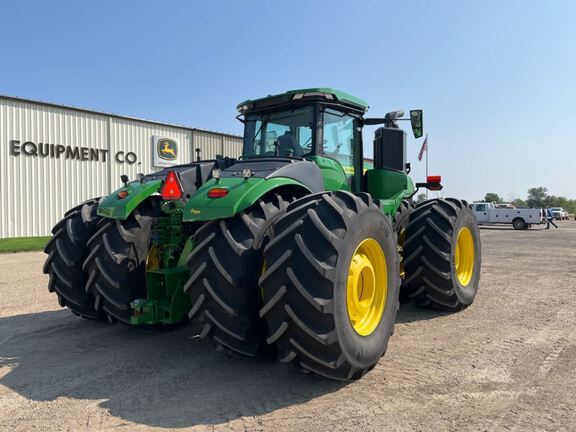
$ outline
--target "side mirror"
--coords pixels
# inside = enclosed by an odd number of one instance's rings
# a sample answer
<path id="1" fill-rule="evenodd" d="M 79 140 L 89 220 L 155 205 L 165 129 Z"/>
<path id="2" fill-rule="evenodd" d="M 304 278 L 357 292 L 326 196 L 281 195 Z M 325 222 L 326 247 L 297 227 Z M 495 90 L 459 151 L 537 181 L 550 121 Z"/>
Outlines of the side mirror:
<path id="1" fill-rule="evenodd" d="M 422 117 L 423 115 L 423 111 L 421 110 L 411 110 L 410 113 L 410 120 L 413 133 L 415 138 L 419 138 L 423 136 L 423 121 Z"/>

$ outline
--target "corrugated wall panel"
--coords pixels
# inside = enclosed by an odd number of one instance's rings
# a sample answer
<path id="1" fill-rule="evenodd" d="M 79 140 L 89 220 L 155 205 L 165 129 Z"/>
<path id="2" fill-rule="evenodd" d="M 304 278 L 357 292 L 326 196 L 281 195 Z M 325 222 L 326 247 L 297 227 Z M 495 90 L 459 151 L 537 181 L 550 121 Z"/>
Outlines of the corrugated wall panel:
<path id="1" fill-rule="evenodd" d="M 49 235 L 54 224 L 61 219 L 66 211 L 87 199 L 105 195 L 120 186 L 120 174 L 126 174 L 132 179 L 140 172 L 145 173 L 160 170 L 152 167 L 153 148 L 152 139 L 153 135 L 175 139 L 179 143 L 180 163 L 188 163 L 195 158 L 194 148 L 200 147 L 202 159 L 212 159 L 218 154 L 239 156 L 242 139 L 213 132 L 185 128 L 83 110 L 31 101 L 0 97 L 0 238 L 11 237 Z M 24 154 L 10 155 L 10 140 L 19 140 L 21 146 L 26 142 L 69 146 L 73 149 L 83 147 L 100 150 L 98 160 L 80 160 L 74 157 L 36 157 Z M 119 152 L 133 152 L 137 157 L 136 164 L 120 163 L 116 158 Z"/>
<path id="2" fill-rule="evenodd" d="M 242 138 L 238 137 L 227 136 L 223 136 L 223 145 L 224 147 L 223 152 L 225 156 L 234 157 L 239 157 L 242 153 L 242 145 L 243 141 Z"/>
<path id="3" fill-rule="evenodd" d="M 130 179 L 134 179 L 137 173 L 148 173 L 162 169 L 152 166 L 153 149 L 152 140 L 154 136 L 173 139 L 177 141 L 180 154 L 180 163 L 186 163 L 192 161 L 191 131 L 173 127 L 150 124 L 133 120 L 115 118 L 111 118 L 111 174 L 111 183 L 113 190 L 121 186 L 120 176 L 125 173 Z M 119 163 L 115 158 L 118 152 L 124 152 L 124 157 L 128 151 L 137 154 L 137 162 L 133 164 L 125 163 Z"/>
<path id="4" fill-rule="evenodd" d="M 192 133 L 192 144 L 194 148 L 201 148 L 201 159 L 205 160 L 208 159 L 214 159 L 217 154 L 223 154 L 222 143 L 222 135 L 205 131 L 193 130 Z"/>
<path id="5" fill-rule="evenodd" d="M 10 156 L 10 140 L 19 140 L 21 145 L 28 141 L 38 144 L 49 144 L 107 149 L 107 118 L 96 114 L 76 112 L 71 115 L 69 110 L 9 100 L 0 99 L 0 173 L 2 177 L 0 183 L 0 237 L 30 236 L 47 235 L 52 227 L 63 215 L 65 211 L 82 201 L 94 196 L 99 196 L 108 189 L 108 163 L 67 159 L 63 153 L 60 158 L 20 155 Z"/>

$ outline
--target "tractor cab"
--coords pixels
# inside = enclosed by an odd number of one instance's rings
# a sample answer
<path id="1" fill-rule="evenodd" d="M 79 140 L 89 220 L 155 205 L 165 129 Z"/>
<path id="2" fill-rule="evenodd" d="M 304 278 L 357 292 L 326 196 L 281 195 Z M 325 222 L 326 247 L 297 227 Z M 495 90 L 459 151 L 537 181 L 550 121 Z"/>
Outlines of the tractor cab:
<path id="1" fill-rule="evenodd" d="M 296 90 L 259 99 L 246 101 L 238 105 L 239 119 L 245 124 L 242 159 L 279 157 L 304 159 L 315 162 L 321 169 L 325 184 L 326 190 L 360 190 L 362 171 L 362 139 L 361 135 L 362 117 L 368 108 L 367 103 L 350 95 L 333 89 L 320 88 Z"/>
<path id="2" fill-rule="evenodd" d="M 328 88 L 314 88 L 289 91 L 285 93 L 243 102 L 238 105 L 239 119 L 245 126 L 242 159 L 281 157 L 313 161 L 320 168 L 325 185 L 325 190 L 346 190 L 357 192 L 378 189 L 382 198 L 388 198 L 389 194 L 381 184 L 389 176 L 382 169 L 392 172 L 394 191 L 399 187 L 398 182 L 407 184 L 406 176 L 408 169 L 406 162 L 406 133 L 398 127 L 397 121 L 402 119 L 403 113 L 398 111 L 387 114 L 384 118 L 364 118 L 369 106 L 363 100 L 337 90 Z M 374 167 L 380 172 L 365 172 L 363 157 L 362 129 L 364 125 L 384 125 L 376 130 L 374 142 Z M 410 116 L 415 136 L 421 136 L 421 111 L 411 111 Z"/>

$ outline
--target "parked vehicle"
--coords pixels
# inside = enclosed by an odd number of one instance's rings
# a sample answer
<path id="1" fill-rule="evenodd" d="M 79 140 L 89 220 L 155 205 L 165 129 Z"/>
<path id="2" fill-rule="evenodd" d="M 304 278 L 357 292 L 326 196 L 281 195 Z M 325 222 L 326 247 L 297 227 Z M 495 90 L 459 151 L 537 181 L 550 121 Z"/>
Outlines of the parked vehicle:
<path id="1" fill-rule="evenodd" d="M 568 212 L 566 211 L 561 207 L 553 207 L 550 209 L 551 211 L 554 219 L 559 220 L 568 220 Z"/>
<path id="2" fill-rule="evenodd" d="M 493 203 L 479 202 L 469 204 L 473 212 L 479 225 L 508 224 L 512 224 L 513 228 L 519 230 L 529 229 L 533 224 L 538 224 L 545 223 L 545 215 L 543 209 L 511 208 L 497 208 Z"/>

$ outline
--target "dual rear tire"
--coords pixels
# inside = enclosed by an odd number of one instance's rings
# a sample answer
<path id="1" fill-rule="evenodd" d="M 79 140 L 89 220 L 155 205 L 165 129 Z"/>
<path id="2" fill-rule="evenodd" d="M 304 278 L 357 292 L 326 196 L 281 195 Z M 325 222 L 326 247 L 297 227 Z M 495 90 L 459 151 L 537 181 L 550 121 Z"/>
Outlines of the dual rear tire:
<path id="1" fill-rule="evenodd" d="M 346 380 L 359 378 L 373 367 L 386 350 L 398 307 L 399 267 L 395 233 L 391 222 L 373 202 L 368 194 L 353 194 L 341 191 L 312 194 L 290 205 L 286 214 L 275 223 L 270 241 L 263 252 L 267 265 L 260 281 L 264 303 L 260 311 L 268 326 L 267 343 L 276 347 L 280 362 L 291 363 L 299 369 L 334 379 Z"/>
<path id="2" fill-rule="evenodd" d="M 190 277 L 184 287 L 184 292 L 191 296 L 192 306 L 188 316 L 202 323 L 201 337 L 209 339 L 220 349 L 225 349 L 234 354 L 250 357 L 255 357 L 269 354 L 270 348 L 265 342 L 266 328 L 258 318 L 258 310 L 261 305 L 261 298 L 258 287 L 258 279 L 263 267 L 262 245 L 266 240 L 266 231 L 275 219 L 285 212 L 289 201 L 278 194 L 271 194 L 259 199 L 254 205 L 231 218 L 207 222 L 198 229 L 194 236 L 195 246 L 187 260 L 190 271 Z"/>
<path id="3" fill-rule="evenodd" d="M 50 292 L 54 292 L 58 297 L 59 304 L 63 307 L 67 307 L 75 314 L 88 319 L 101 320 L 105 315 L 94 307 L 94 296 L 84 290 L 89 276 L 82 269 L 83 263 L 88 254 L 86 243 L 97 230 L 97 225 L 101 218 L 96 214 L 98 199 L 91 199 L 73 208 L 66 213 L 63 219 L 58 222 L 52 230 L 53 236 L 46 246 L 44 251 L 48 256 L 42 271 L 50 276 L 48 288 Z"/>
<path id="4" fill-rule="evenodd" d="M 120 322 L 129 325 L 132 312 L 130 304 L 134 299 L 146 297 L 146 285 L 145 281 L 146 263 L 150 249 L 151 231 L 154 220 L 160 213 L 159 202 L 154 200 L 148 200 L 133 211 L 126 220 L 119 220 L 103 218 L 99 221 L 96 232 L 92 235 L 87 243 L 88 254 L 83 265 L 83 270 L 88 276 L 85 289 L 94 299 L 94 308 L 105 316 L 110 323 Z"/>
<path id="5" fill-rule="evenodd" d="M 399 267 L 395 233 L 391 222 L 372 201 L 368 194 L 353 195 L 347 192 L 327 192 L 307 196 L 290 204 L 278 194 L 266 196 L 251 207 L 232 218 L 210 222 L 202 226 L 194 236 L 195 247 L 188 259 L 191 275 L 183 290 L 191 296 L 192 306 L 189 316 L 203 324 L 200 336 L 212 340 L 217 347 L 237 355 L 253 357 L 275 355 L 283 362 L 291 363 L 301 370 L 340 380 L 359 378 L 373 367 L 386 350 L 398 307 Z"/>

